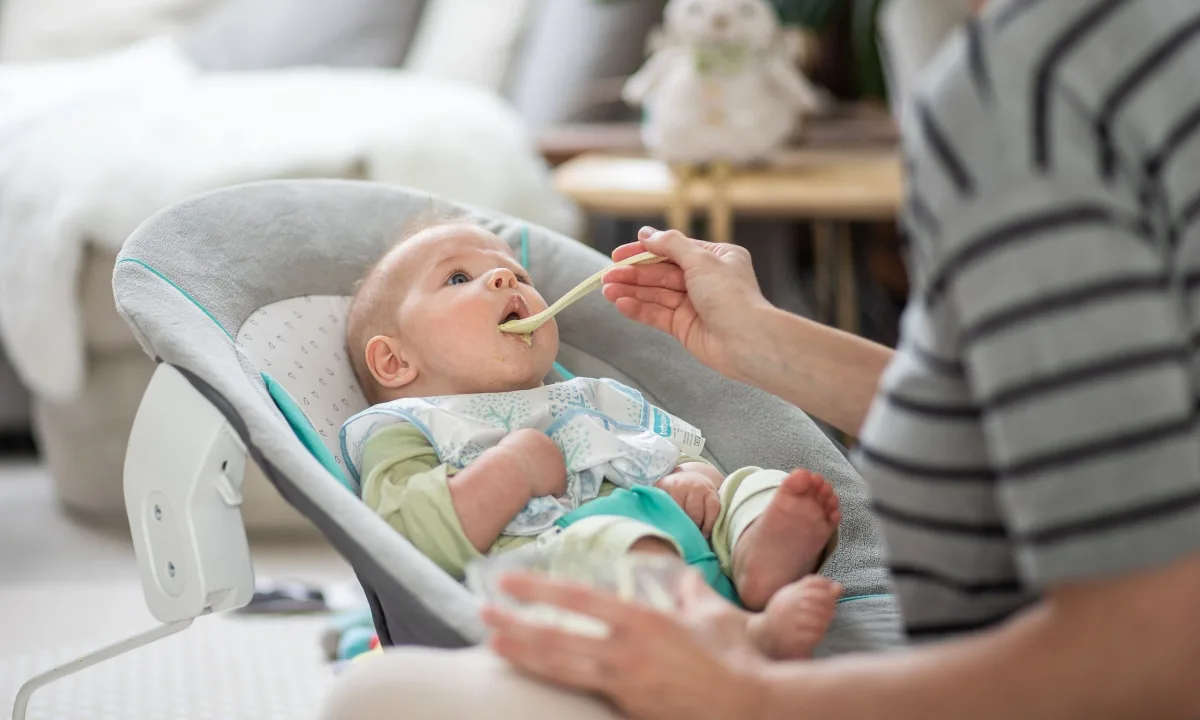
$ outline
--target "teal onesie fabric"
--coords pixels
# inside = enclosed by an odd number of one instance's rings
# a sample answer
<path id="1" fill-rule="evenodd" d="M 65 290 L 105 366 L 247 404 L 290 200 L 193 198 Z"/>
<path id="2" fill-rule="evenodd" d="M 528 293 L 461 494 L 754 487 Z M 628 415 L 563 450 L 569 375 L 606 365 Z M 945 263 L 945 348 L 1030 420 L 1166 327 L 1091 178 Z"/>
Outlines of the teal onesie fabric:
<path id="1" fill-rule="evenodd" d="M 735 604 L 741 606 L 732 581 L 721 571 L 718 558 L 697 526 L 667 492 L 656 487 L 635 486 L 630 489 L 616 489 L 611 494 L 592 500 L 559 519 L 555 524 L 563 529 L 585 518 L 595 516 L 617 516 L 639 521 L 670 534 L 682 550 L 685 563 L 701 572 L 708 583 L 715 591 Z"/>

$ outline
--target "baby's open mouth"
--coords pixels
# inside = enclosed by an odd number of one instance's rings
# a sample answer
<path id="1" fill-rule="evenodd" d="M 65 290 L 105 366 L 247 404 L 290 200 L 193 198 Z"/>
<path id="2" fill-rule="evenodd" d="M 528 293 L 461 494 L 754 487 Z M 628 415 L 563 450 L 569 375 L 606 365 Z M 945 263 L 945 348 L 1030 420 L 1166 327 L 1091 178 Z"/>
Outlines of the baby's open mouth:
<path id="1" fill-rule="evenodd" d="M 517 294 L 513 294 L 505 305 L 502 311 L 503 313 L 500 324 L 511 321 L 523 319 L 527 317 L 531 314 L 524 298 Z"/>
<path id="2" fill-rule="evenodd" d="M 504 308 L 505 315 L 501 319 L 501 325 L 508 322 L 524 319 L 530 315 L 528 306 L 524 298 L 519 295 L 513 295 Z M 528 346 L 532 344 L 532 338 L 531 334 L 508 334 L 513 339 L 517 339 L 521 340 Z"/>

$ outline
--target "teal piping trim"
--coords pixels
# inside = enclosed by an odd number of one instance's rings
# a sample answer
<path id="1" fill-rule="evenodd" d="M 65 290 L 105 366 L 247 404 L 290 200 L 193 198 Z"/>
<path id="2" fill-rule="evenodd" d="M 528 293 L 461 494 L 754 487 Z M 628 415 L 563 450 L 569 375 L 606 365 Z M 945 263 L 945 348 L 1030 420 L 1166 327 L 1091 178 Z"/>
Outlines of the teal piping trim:
<path id="1" fill-rule="evenodd" d="M 556 361 L 553 365 L 554 370 L 565 380 L 572 380 L 577 377 L 569 371 L 560 363 Z"/>
<path id="2" fill-rule="evenodd" d="M 864 595 L 852 596 L 842 598 L 837 601 L 838 604 L 855 601 L 882 598 L 889 598 L 894 596 L 891 594 L 868 594 Z"/>
<path id="3" fill-rule="evenodd" d="M 133 258 L 122 258 L 118 263 L 132 262 L 142 267 L 152 273 L 175 289 L 191 302 L 198 308 L 210 319 L 228 336 L 231 341 L 234 340 L 234 336 L 223 326 L 211 312 L 200 303 L 188 292 L 154 268 L 143 261 Z"/>
<path id="4" fill-rule="evenodd" d="M 529 234 L 527 226 L 522 226 L 520 234 L 521 243 L 520 248 L 520 260 L 522 267 L 529 269 Z"/>
<path id="5" fill-rule="evenodd" d="M 266 373 L 260 371 L 260 375 L 270 395 L 297 438 L 322 466 L 344 486 L 353 490 L 333 456 L 318 438 L 315 430 L 286 390 Z M 234 337 L 207 308 L 197 301 L 195 297 L 147 263 L 136 258 L 123 258 L 117 263 L 132 262 L 145 269 L 175 289 L 198 308 L 234 342 Z"/>
<path id="6" fill-rule="evenodd" d="M 272 399 L 294 433 L 308 452 L 344 487 L 355 493 L 354 486 L 348 481 L 337 459 L 323 443 L 316 430 L 287 390 L 265 371 L 259 373 Z"/>

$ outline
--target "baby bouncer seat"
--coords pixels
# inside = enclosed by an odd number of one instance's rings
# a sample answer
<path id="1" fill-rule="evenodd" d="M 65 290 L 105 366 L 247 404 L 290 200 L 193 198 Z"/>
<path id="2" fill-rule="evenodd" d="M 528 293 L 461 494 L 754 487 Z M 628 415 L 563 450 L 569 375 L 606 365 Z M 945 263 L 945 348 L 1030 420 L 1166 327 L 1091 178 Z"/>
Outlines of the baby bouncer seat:
<path id="1" fill-rule="evenodd" d="M 146 602 L 162 627 L 34 679 L 18 695 L 19 711 L 37 686 L 185 627 L 198 615 L 241 608 L 253 595 L 253 573 L 239 506 L 243 469 L 250 458 L 288 502 L 311 521 L 351 564 L 366 593 L 381 643 L 461 648 L 483 640 L 479 598 L 433 564 L 359 500 L 344 469 L 338 439 L 342 421 L 368 406 L 353 376 L 345 347 L 344 322 L 350 294 L 366 268 L 394 243 L 409 219 L 430 209 L 464 216 L 509 241 L 550 303 L 609 262 L 606 257 L 573 240 L 511 217 L 455 204 L 412 190 L 364 182 L 304 180 L 256 183 L 215 191 L 169 207 L 145 222 L 125 243 L 113 275 L 116 304 L 146 352 L 159 362 L 131 434 L 125 468 L 125 497 Z M 670 337 L 625 319 L 595 292 L 558 316 L 562 344 L 559 373 L 613 378 L 641 390 L 649 401 L 701 428 L 707 440 L 704 455 L 725 472 L 747 465 L 785 469 L 804 467 L 826 476 L 840 496 L 844 516 L 840 544 L 824 572 L 845 585 L 845 595 L 820 653 L 888 647 L 900 641 L 898 616 L 865 486 L 843 455 L 804 413 L 777 398 L 724 378 L 698 363 Z"/>

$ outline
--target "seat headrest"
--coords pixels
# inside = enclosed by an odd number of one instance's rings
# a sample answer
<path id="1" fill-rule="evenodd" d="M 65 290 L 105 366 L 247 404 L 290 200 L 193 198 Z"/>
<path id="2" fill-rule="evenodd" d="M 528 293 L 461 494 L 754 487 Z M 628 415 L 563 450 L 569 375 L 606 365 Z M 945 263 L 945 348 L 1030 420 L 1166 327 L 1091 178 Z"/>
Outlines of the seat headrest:
<path id="1" fill-rule="evenodd" d="M 236 336 L 245 356 L 286 390 L 336 460 L 340 462 L 339 431 L 342 423 L 352 415 L 366 408 L 368 403 L 355 377 L 346 346 L 345 327 L 350 298 L 345 296 L 301 296 L 272 303 L 254 312 L 237 331 Z"/>

